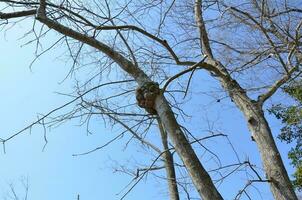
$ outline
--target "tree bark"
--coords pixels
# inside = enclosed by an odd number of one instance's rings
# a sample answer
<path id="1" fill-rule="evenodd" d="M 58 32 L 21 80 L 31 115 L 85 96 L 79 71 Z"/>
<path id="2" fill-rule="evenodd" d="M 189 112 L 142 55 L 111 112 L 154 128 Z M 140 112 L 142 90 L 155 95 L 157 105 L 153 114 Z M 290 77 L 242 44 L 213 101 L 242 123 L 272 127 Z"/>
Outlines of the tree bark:
<path id="1" fill-rule="evenodd" d="M 294 191 L 286 170 L 285 168 L 279 152 L 276 146 L 271 130 L 263 113 L 262 108 L 255 106 L 251 106 L 250 109 L 245 109 L 244 113 L 245 117 L 248 122 L 248 126 L 252 134 L 252 136 L 257 144 L 263 164 L 264 169 L 266 173 L 267 178 L 270 182 L 270 187 L 274 197 L 277 200 L 297 200 L 297 197 Z"/>

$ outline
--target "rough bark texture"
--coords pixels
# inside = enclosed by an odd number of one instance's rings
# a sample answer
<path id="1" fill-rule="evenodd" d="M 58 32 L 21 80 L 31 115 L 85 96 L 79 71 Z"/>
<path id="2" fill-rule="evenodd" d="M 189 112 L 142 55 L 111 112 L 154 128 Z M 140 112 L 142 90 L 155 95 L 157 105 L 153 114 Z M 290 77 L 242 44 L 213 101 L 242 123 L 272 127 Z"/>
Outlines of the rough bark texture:
<path id="1" fill-rule="evenodd" d="M 294 191 L 289 178 L 286 170 L 284 166 L 279 152 L 274 141 L 270 128 L 266 120 L 262 111 L 258 111 L 258 113 L 253 115 L 257 118 L 255 125 L 250 123 L 251 118 L 247 119 L 250 122 L 248 123 L 250 131 L 251 131 L 256 142 L 263 162 L 264 169 L 265 169 L 268 180 L 270 180 L 270 187 L 274 196 L 276 200 L 297 200 L 297 197 Z"/>

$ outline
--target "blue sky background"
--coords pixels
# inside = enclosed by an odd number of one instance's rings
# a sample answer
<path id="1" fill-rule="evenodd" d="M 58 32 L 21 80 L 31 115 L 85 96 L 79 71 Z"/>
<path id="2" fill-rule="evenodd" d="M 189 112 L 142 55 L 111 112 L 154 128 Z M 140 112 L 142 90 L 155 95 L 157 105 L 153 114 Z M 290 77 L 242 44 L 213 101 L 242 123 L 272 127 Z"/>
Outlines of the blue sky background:
<path id="1" fill-rule="evenodd" d="M 79 127 L 76 122 L 72 121 L 48 132 L 48 145 L 43 153 L 42 150 L 44 143 L 42 126 L 35 126 L 32 130 L 31 134 L 27 131 L 13 139 L 6 144 L 6 155 L 0 150 L 0 199 L 7 195 L 9 191 L 8 184 L 13 183 L 16 187 L 17 192 L 22 193 L 23 189 L 20 185 L 20 178 L 26 176 L 29 180 L 29 200 L 76 199 L 77 194 L 80 194 L 81 200 L 118 199 L 122 195 L 117 195 L 127 184 L 132 178 L 118 173 L 113 173 L 115 160 L 123 163 L 140 161 L 147 164 L 151 162 L 148 156 L 144 157 L 145 152 L 132 143 L 126 150 L 123 139 L 102 150 L 85 156 L 73 157 L 72 154 L 87 151 L 105 143 L 115 135 L 116 130 L 109 127 L 103 127 L 101 121 L 94 120 L 92 128 L 96 134 L 87 136 L 85 127 Z M 0 104 L 1 116 L 0 138 L 5 138 L 21 129 L 36 119 L 38 113 L 46 113 L 71 99 L 57 94 L 55 92 L 72 92 L 73 80 L 67 79 L 63 84 L 59 84 L 68 73 L 70 65 L 63 60 L 59 60 L 55 57 L 63 52 L 60 48 L 53 52 L 48 53 L 36 62 L 31 72 L 29 66 L 34 57 L 34 46 L 29 45 L 22 47 L 26 40 L 16 40 L 24 34 L 24 27 L 17 27 L 12 29 L 5 35 L 1 32 L 0 43 L 1 60 L 0 65 L 0 91 L 1 95 Z M 209 128 L 205 120 L 215 121 L 215 126 L 229 135 L 230 139 L 243 160 L 247 157 L 254 163 L 261 167 L 256 145 L 250 139 L 250 135 L 241 114 L 227 99 L 218 104 L 212 98 L 205 95 L 201 95 L 192 99 L 192 105 L 186 108 L 187 113 L 197 114 L 186 125 L 197 130 L 203 130 Z M 130 200 L 143 199 L 168 199 L 165 182 L 156 179 L 152 176 L 148 176 L 148 181 L 142 181 L 126 198 Z M 222 156 L 222 161 L 227 164 L 235 160 L 234 154 L 228 154 L 231 150 L 227 142 L 222 139 L 206 143 L 210 148 Z M 244 180 L 230 177 L 219 189 L 227 199 L 231 199 L 238 192 L 234 188 L 245 184 Z M 217 83 L 205 73 L 199 72 L 192 84 L 199 88 L 201 92 L 218 87 Z M 293 172 L 288 162 L 286 153 L 290 146 L 277 142 L 281 153 L 290 174 Z M 268 115 L 275 136 L 279 133 L 280 123 Z M 267 186 L 262 184 L 258 187 L 263 193 L 263 199 L 272 199 Z M 204 164 L 211 170 L 211 165 L 204 159 Z M 254 199 L 261 199 L 258 195 Z M 207 135 L 201 131 L 201 135 Z M 205 83 L 199 86 L 200 82 Z"/>
<path id="2" fill-rule="evenodd" d="M 87 137 L 85 127 L 81 128 L 72 123 L 69 123 L 57 129 L 52 130 L 48 136 L 49 143 L 43 153 L 42 148 L 44 144 L 43 133 L 43 128 L 38 126 L 34 127 L 30 135 L 28 130 L 6 144 L 6 155 L 1 150 L 0 157 L 1 168 L 0 173 L 0 197 L 5 196 L 8 190 L 8 184 L 13 183 L 16 185 L 18 193 L 23 191 L 22 187 L 17 187 L 20 184 L 19 179 L 24 176 L 29 178 L 29 199 L 76 199 L 76 195 L 80 194 L 82 199 L 100 199 L 100 195 L 105 199 L 115 199 L 115 194 L 119 192 L 119 188 L 123 188 L 129 179 L 112 175 L 108 173 L 113 171 L 110 167 L 110 158 L 114 159 L 129 152 L 122 152 L 119 144 L 113 145 L 115 150 L 106 151 L 82 157 L 72 157 L 72 154 L 88 150 L 99 145 L 104 141 L 110 138 L 110 131 L 106 130 L 99 125 L 95 124 L 95 129 L 102 134 L 98 134 Z M 36 119 L 37 113 L 46 113 L 56 107 L 69 100 L 65 97 L 56 94 L 53 92 L 65 92 L 71 90 L 72 81 L 67 80 L 64 84 L 58 84 L 66 75 L 68 71 L 68 67 L 63 62 L 59 62 L 54 58 L 50 56 L 46 56 L 33 67 L 32 73 L 28 67 L 34 57 L 33 48 L 29 46 L 22 48 L 20 47 L 24 41 L 15 41 L 24 33 L 22 29 L 14 29 L 8 33 L 6 39 L 1 35 L 0 43 L 1 61 L 2 59 L 0 70 L 1 76 L 0 80 L 1 102 L 1 138 L 8 136 L 21 129 Z M 147 191 L 139 195 L 141 199 L 144 194 L 153 195 Z"/>

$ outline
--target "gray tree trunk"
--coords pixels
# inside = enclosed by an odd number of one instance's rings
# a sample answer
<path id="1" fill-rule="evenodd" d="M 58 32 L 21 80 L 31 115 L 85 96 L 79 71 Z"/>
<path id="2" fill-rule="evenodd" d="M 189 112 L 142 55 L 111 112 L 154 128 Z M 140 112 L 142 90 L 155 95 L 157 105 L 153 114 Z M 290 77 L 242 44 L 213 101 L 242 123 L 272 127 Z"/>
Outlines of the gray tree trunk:
<path id="1" fill-rule="evenodd" d="M 173 156 L 169 149 L 168 143 L 168 139 L 167 134 L 163 127 L 161 122 L 159 118 L 158 121 L 158 123 L 160 131 L 163 148 L 165 152 L 163 155 L 164 159 L 166 172 L 167 176 L 167 180 L 168 184 L 170 200 L 180 200 L 179 195 L 176 177 L 175 169 L 174 165 Z"/>
<path id="2" fill-rule="evenodd" d="M 277 148 L 272 135 L 271 130 L 264 116 L 264 114 L 261 108 L 256 106 L 250 107 L 251 108 L 245 109 L 244 114 L 248 122 L 248 126 L 252 134 L 252 136 L 257 144 L 263 164 L 264 169 L 266 173 L 267 178 L 270 182 L 270 187 L 274 197 L 277 200 L 297 200 L 297 197 L 294 191 L 279 152 Z"/>
<path id="3" fill-rule="evenodd" d="M 267 179 L 269 180 L 270 188 L 275 199 L 278 200 L 297 200 L 297 197 L 295 193 L 282 160 L 279 152 L 276 145 L 270 128 L 264 115 L 262 107 L 262 102 L 252 100 L 247 96 L 245 92 L 236 81 L 229 77 L 224 79 L 220 79 L 224 88 L 229 92 L 230 96 L 234 102 L 239 108 L 242 112 L 248 124 L 248 127 L 258 147 L 262 161 L 263 166 L 266 173 Z"/>
<path id="4" fill-rule="evenodd" d="M 167 101 L 163 95 L 159 95 L 156 99 L 156 104 L 155 106 L 165 131 L 167 131 L 168 135 L 171 139 L 174 145 L 176 151 L 186 167 L 187 170 L 191 177 L 192 181 L 201 197 L 205 200 L 223 200 L 222 196 L 218 192 L 209 175 L 203 167 L 200 161 L 194 151 L 191 145 L 188 141 L 177 122 L 173 113 Z"/>

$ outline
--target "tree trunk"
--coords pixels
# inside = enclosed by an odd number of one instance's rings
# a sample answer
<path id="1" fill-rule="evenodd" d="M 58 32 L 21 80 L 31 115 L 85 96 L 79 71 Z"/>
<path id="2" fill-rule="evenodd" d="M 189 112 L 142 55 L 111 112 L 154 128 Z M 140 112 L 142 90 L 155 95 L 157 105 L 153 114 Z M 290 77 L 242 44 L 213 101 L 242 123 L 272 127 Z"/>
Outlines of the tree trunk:
<path id="1" fill-rule="evenodd" d="M 163 148 L 165 152 L 163 155 L 164 159 L 166 172 L 167 176 L 167 180 L 168 184 L 170 200 L 179 200 L 179 194 L 177 184 L 175 169 L 174 165 L 173 156 L 169 149 L 168 143 L 168 139 L 167 134 L 163 127 L 161 122 L 159 118 L 158 120 L 158 124 L 160 131 Z"/>
<path id="2" fill-rule="evenodd" d="M 235 103 L 243 113 L 246 120 L 247 120 L 248 126 L 253 138 L 257 144 L 260 154 L 262 161 L 263 166 L 266 173 L 267 179 L 269 180 L 270 188 L 276 200 L 297 200 L 297 197 L 295 193 L 282 160 L 279 152 L 276 145 L 270 128 L 264 115 L 262 107 L 262 103 L 253 100 L 248 97 L 246 93 L 235 80 L 232 80 L 229 76 L 229 79 L 221 80 L 224 88 L 229 92 L 230 96 Z"/>
<path id="3" fill-rule="evenodd" d="M 286 170 L 285 168 L 279 152 L 277 148 L 270 128 L 264 116 L 264 114 L 261 108 L 251 107 L 251 109 L 245 111 L 245 117 L 248 122 L 248 126 L 257 145 L 260 153 L 267 178 L 270 182 L 270 187 L 274 197 L 277 200 L 297 200 L 297 197 L 294 191 Z"/>
<path id="4" fill-rule="evenodd" d="M 173 143 L 175 147 L 175 149 L 179 156 L 182 160 L 192 180 L 194 185 L 201 197 L 205 200 L 223 200 L 223 199 L 217 190 L 211 179 L 209 175 L 203 167 L 200 161 L 194 151 L 191 145 L 185 136 L 175 118 L 174 114 L 169 105 L 167 101 L 163 95 L 159 95 L 156 99 L 155 106 L 165 131 L 167 132 Z"/>

